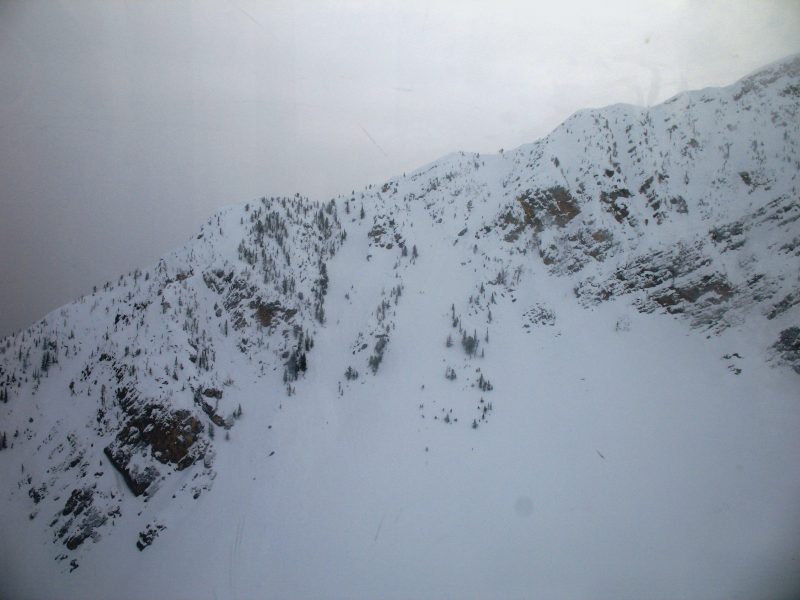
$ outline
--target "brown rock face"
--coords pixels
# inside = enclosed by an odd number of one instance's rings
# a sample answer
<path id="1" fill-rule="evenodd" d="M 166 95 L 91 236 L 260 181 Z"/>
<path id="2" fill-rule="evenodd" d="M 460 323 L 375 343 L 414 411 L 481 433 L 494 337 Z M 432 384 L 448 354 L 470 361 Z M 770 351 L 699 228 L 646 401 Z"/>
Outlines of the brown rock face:
<path id="1" fill-rule="evenodd" d="M 579 214 L 580 210 L 577 200 L 564 188 L 560 186 L 556 186 L 540 190 L 528 190 L 516 199 L 521 206 L 525 215 L 525 224 L 532 226 L 537 233 L 542 231 L 551 223 L 559 227 L 563 227 Z"/>
<path id="2" fill-rule="evenodd" d="M 131 490 L 137 496 L 143 494 L 160 474 L 155 465 L 149 465 L 141 469 L 135 464 L 131 464 L 134 456 L 144 452 L 163 464 L 173 465 L 176 470 L 182 470 L 190 466 L 203 457 L 207 444 L 198 438 L 203 429 L 202 423 L 191 413 L 185 410 L 170 411 L 154 404 L 148 404 L 140 411 L 132 414 L 113 442 L 103 450 L 114 467 L 120 472 Z"/>

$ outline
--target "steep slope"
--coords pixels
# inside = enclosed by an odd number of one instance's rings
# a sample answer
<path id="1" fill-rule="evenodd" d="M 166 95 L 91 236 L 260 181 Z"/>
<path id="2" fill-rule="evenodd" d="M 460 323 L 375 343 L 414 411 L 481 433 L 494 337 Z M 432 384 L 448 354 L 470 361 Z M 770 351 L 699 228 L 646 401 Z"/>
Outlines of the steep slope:
<path id="1" fill-rule="evenodd" d="M 798 496 L 800 325 L 800 208 L 797 189 L 800 92 L 800 56 L 777 63 L 727 88 L 685 93 L 652 110 L 622 105 L 577 113 L 543 140 L 494 156 L 458 153 L 389 182 L 322 203 L 303 198 L 268 198 L 219 211 L 192 242 L 145 271 L 135 271 L 2 342 L 0 359 L 0 475 L 8 483 L 0 532 L 19 547 L 2 561 L 0 591 L 11 597 L 241 597 L 752 597 L 767 589 L 778 597 L 800 587 Z"/>

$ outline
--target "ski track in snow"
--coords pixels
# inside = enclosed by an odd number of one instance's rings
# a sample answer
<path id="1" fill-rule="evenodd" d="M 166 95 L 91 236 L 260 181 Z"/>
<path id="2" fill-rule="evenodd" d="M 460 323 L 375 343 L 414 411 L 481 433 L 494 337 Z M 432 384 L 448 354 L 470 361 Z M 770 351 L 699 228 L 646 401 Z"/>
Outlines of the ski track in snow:
<path id="1" fill-rule="evenodd" d="M 379 535 L 385 519 L 386 515 L 386 513 L 384 513 L 378 525 L 374 538 L 373 542 L 377 542 Z"/>

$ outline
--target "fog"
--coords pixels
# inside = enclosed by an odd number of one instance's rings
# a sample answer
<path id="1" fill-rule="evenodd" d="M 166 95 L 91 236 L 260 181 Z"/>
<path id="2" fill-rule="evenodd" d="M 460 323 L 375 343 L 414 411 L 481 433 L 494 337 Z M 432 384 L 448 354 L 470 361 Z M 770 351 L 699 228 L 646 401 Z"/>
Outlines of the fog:
<path id="1" fill-rule="evenodd" d="M 492 152 L 536 140 L 578 109 L 622 102 L 651 105 L 685 89 L 728 84 L 765 64 L 800 50 L 800 8 L 797 2 L 555 2 L 297 2 L 37 2 L 0 2 L 0 336 L 10 333 L 121 273 L 153 263 L 161 254 L 187 240 L 218 207 L 266 195 L 299 194 L 325 199 L 416 168 L 454 150 Z"/>

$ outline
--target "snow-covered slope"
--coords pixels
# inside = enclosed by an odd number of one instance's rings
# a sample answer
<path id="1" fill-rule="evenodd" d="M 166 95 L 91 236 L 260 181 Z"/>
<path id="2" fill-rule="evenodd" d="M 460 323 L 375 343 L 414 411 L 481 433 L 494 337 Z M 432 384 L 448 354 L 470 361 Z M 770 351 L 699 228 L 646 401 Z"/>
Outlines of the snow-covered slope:
<path id="1" fill-rule="evenodd" d="M 147 269 L 128 274 L 0 343 L 0 475 L 4 484 L 0 534 L 8 543 L 0 567 L 0 595 L 7 597 L 251 598 L 358 597 L 737 598 L 788 597 L 800 587 L 800 435 L 800 207 L 797 177 L 800 166 L 800 57 L 791 57 L 726 88 L 684 93 L 651 110 L 620 105 L 577 113 L 544 139 L 496 156 L 455 153 L 413 173 L 322 203 L 303 198 L 266 198 L 220 210 L 191 242 Z"/>

